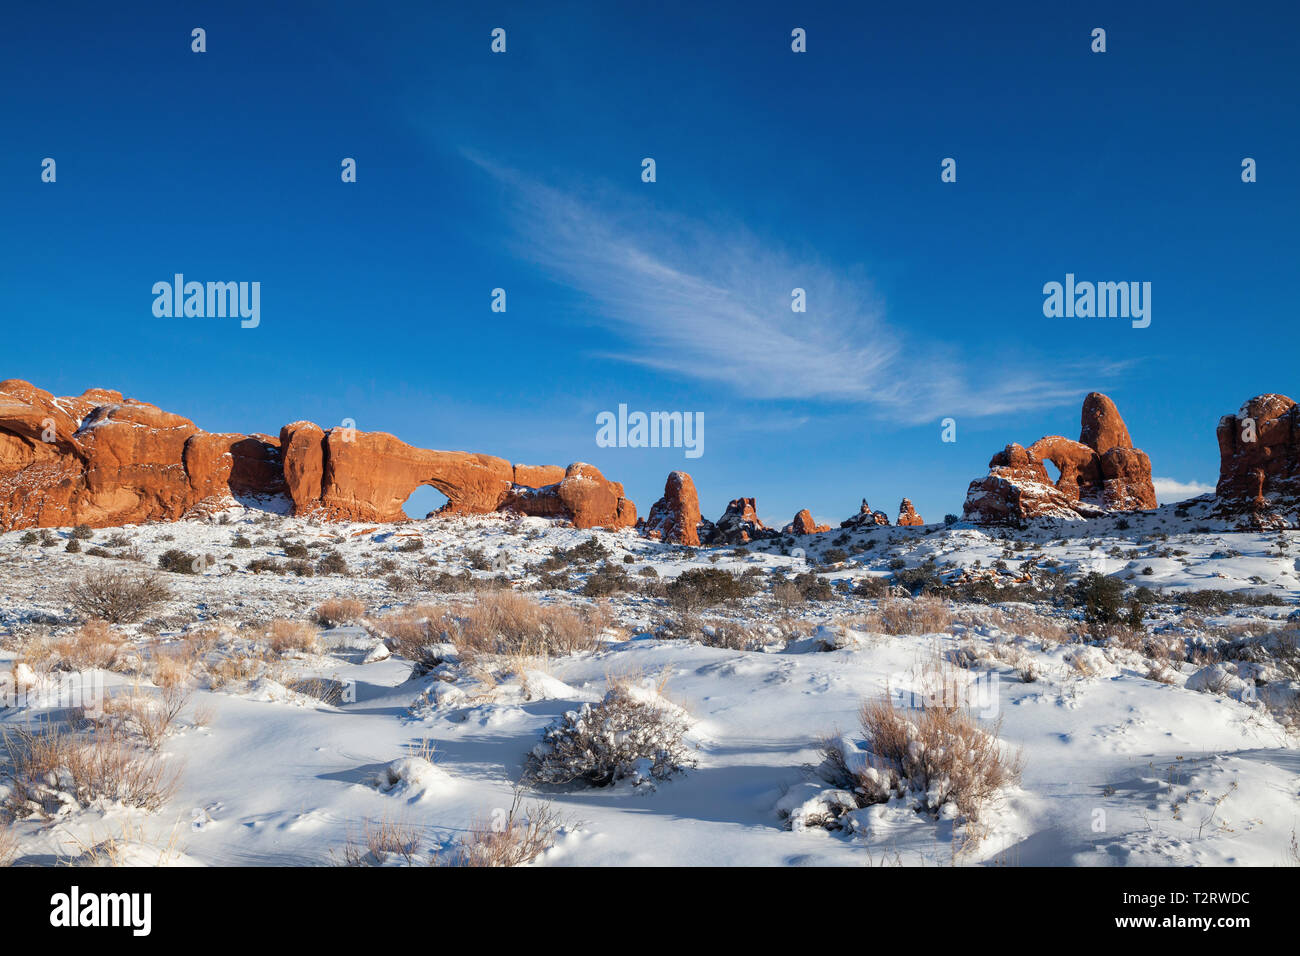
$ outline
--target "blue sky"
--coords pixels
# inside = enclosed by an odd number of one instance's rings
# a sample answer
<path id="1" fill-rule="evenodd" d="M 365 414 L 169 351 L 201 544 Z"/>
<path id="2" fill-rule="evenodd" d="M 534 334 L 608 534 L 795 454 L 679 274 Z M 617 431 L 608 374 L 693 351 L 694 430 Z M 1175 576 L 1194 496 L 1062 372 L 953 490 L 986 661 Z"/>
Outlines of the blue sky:
<path id="1" fill-rule="evenodd" d="M 848 517 L 863 497 L 892 515 L 905 495 L 929 521 L 960 510 L 966 487 L 1002 445 L 1054 433 L 1077 437 L 1080 401 L 1090 389 L 1111 394 L 1160 478 L 1214 484 L 1216 420 L 1259 392 L 1298 393 L 1293 376 L 1300 151 L 1294 5 L 1175 4 L 931 4 L 879 10 L 860 4 L 370 4 L 77 5 L 6 10 L 0 71 L 5 140 L 0 156 L 0 308 L 7 331 L 0 377 L 22 377 L 61 395 L 107 386 L 189 416 L 207 430 L 270 431 L 299 418 L 391 432 L 419 447 L 484 451 L 529 464 L 587 460 L 624 485 L 644 514 L 674 468 L 692 472 L 709 518 L 735 496 L 757 496 L 761 515 L 784 524 L 802 506 L 824 521 Z M 261 326 L 243 330 L 236 319 L 155 319 L 150 287 L 180 271 L 189 279 L 261 281 Z M 1070 272 L 1085 280 L 1152 282 L 1152 322 L 1044 318 L 1042 286 Z M 704 413 L 704 456 L 688 461 L 680 449 L 597 448 L 595 415 L 619 407 Z M 340 182 L 341 158 L 357 159 L 358 182 Z M 807 289 L 808 312 L 790 312 L 791 288 Z M 492 28 L 507 29 L 507 53 L 489 52 Z M 207 53 L 190 52 L 191 28 L 207 29 Z M 957 159 L 957 183 L 940 183 L 942 158 Z M 958 442 L 941 443 L 941 418 L 956 418 Z M 1256 158 L 1259 182 L 1241 183 L 1241 160 Z M 792 28 L 807 30 L 808 53 L 790 52 Z M 1092 28 L 1107 29 L 1107 53 L 1090 52 Z M 40 182 L 42 158 L 57 159 L 57 183 Z M 507 313 L 489 310 L 493 288 L 507 289 Z M 656 159 L 657 183 L 641 182 L 642 158 Z"/>

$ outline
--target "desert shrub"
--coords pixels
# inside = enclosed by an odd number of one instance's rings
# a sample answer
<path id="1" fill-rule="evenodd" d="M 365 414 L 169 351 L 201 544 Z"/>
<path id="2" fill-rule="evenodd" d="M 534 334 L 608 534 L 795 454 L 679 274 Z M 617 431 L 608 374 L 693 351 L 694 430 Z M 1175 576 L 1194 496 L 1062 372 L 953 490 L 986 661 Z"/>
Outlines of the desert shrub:
<path id="1" fill-rule="evenodd" d="M 461 593 L 474 590 L 478 581 L 467 569 L 458 574 L 454 574 L 444 571 L 440 571 L 427 578 L 423 583 L 425 590 L 440 593 Z"/>
<path id="2" fill-rule="evenodd" d="M 682 614 L 663 621 L 653 630 L 656 638 L 688 640 L 708 646 L 741 651 L 760 650 L 767 646 L 789 639 L 779 621 L 772 621 L 769 626 L 759 626 L 723 619 L 701 619 L 691 614 Z"/>
<path id="3" fill-rule="evenodd" d="M 69 540 L 64 550 L 69 553 L 80 553 L 82 549 L 80 542 L 74 538 Z"/>
<path id="4" fill-rule="evenodd" d="M 857 596 L 878 599 L 889 595 L 890 580 L 882 576 L 869 576 L 857 580 L 854 584 L 852 593 Z"/>
<path id="5" fill-rule="evenodd" d="M 830 584 L 825 578 L 819 577 L 811 572 L 803 572 L 795 576 L 791 583 L 798 589 L 804 600 L 809 601 L 825 601 L 834 599 L 834 593 Z"/>
<path id="6" fill-rule="evenodd" d="M 98 618 L 113 624 L 127 624 L 137 622 L 158 605 L 170 598 L 170 590 L 154 577 L 115 570 L 91 571 L 78 582 L 68 587 L 68 598 L 74 609 L 87 618 Z"/>
<path id="7" fill-rule="evenodd" d="M 204 559 L 179 549 L 169 549 L 158 557 L 158 566 L 160 570 L 176 573 L 187 574 L 193 574 L 197 573 Z"/>
<path id="8" fill-rule="evenodd" d="M 1089 623 L 1103 625 L 1120 623 L 1125 609 L 1124 598 L 1125 587 L 1122 581 L 1096 572 L 1089 572 L 1078 580 L 1071 588 L 1070 597 L 1077 603 L 1083 607 L 1085 620 Z"/>
<path id="9" fill-rule="evenodd" d="M 532 587 L 538 591 L 567 591 L 574 583 L 564 571 L 537 571 L 537 580 Z"/>
<path id="10" fill-rule="evenodd" d="M 549 556 L 537 565 L 541 571 L 555 571 L 576 564 L 589 564 L 609 557 L 612 552 L 593 537 L 580 544 L 568 549 L 553 547 Z"/>
<path id="11" fill-rule="evenodd" d="M 929 560 L 914 568 L 906 568 L 894 569 L 893 580 L 895 584 L 906 589 L 910 594 L 925 594 L 941 590 L 944 586 L 941 574 L 937 566 L 933 560 Z M 894 562 L 890 561 L 891 569 Z"/>
<path id="12" fill-rule="evenodd" d="M 1201 590 L 1178 592 L 1156 591 L 1155 602 L 1184 606 L 1190 609 L 1207 612 L 1224 612 L 1236 606 L 1281 606 L 1287 603 L 1284 598 L 1276 594 L 1265 592 L 1210 590 Z"/>
<path id="13" fill-rule="evenodd" d="M 309 550 L 305 543 L 301 542 L 291 541 L 281 538 L 277 541 L 284 553 L 285 557 L 293 559 L 306 559 L 309 555 Z"/>
<path id="14" fill-rule="evenodd" d="M 321 555 L 316 564 L 316 572 L 323 575 L 345 575 L 349 572 L 346 560 L 337 552 L 333 550 L 328 550 Z"/>
<path id="15" fill-rule="evenodd" d="M 720 568 L 689 569 L 667 584 L 666 593 L 669 601 L 674 607 L 685 610 L 721 603 L 725 601 L 741 599 L 755 593 L 758 587 L 750 577 L 739 577 Z"/>
<path id="16" fill-rule="evenodd" d="M 828 565 L 838 564 L 848 559 L 848 554 L 843 549 L 833 547 L 823 552 L 821 556 L 822 563 Z"/>
<path id="17" fill-rule="evenodd" d="M 92 539 L 94 533 L 90 526 L 86 524 L 79 524 L 72 529 L 71 535 L 74 540 L 86 541 Z"/>
<path id="18" fill-rule="evenodd" d="M 232 547 L 240 549 L 246 549 L 252 547 L 252 543 L 249 538 L 242 534 L 236 534 L 232 540 Z"/>
<path id="19" fill-rule="evenodd" d="M 265 573 L 283 573 L 284 569 L 280 562 L 272 558 L 256 558 L 249 561 L 246 566 L 246 569 L 255 574 Z"/>
<path id="20" fill-rule="evenodd" d="M 19 539 L 19 544 L 25 546 L 29 546 L 37 543 L 40 539 L 39 535 L 34 531 L 28 530 Z"/>
<path id="21" fill-rule="evenodd" d="M 606 565 L 590 574 L 584 584 L 582 592 L 585 596 L 594 597 L 604 596 L 632 589 L 626 570 L 615 566 Z"/>
<path id="22" fill-rule="evenodd" d="M 422 538 L 418 537 L 410 537 L 393 550 L 402 553 L 411 553 L 419 551 L 424 548 L 424 542 Z"/>
<path id="23" fill-rule="evenodd" d="M 625 684 L 616 684 L 598 704 L 584 704 L 580 710 L 568 712 L 544 731 L 542 742 L 526 757 L 525 779 L 536 785 L 560 785 L 579 780 L 591 786 L 606 786 L 628 777 L 664 780 L 696 763 L 684 736 L 689 724 L 677 708 L 653 694 L 640 692 Z"/>
<path id="24" fill-rule="evenodd" d="M 797 585 L 788 580 L 780 580 L 773 587 L 772 593 L 775 600 L 782 605 L 787 607 L 804 602 L 804 595 Z"/>
<path id="25" fill-rule="evenodd" d="M 352 623 L 360 619 L 365 614 L 365 605 L 358 600 L 342 598 L 332 598 L 322 603 L 314 612 L 315 620 L 321 625 L 327 628 Z"/>
<path id="26" fill-rule="evenodd" d="M 282 567 L 283 571 L 298 577 L 311 577 L 315 576 L 315 569 L 313 565 L 309 560 L 302 559 L 300 560 L 291 560 L 285 563 Z"/>

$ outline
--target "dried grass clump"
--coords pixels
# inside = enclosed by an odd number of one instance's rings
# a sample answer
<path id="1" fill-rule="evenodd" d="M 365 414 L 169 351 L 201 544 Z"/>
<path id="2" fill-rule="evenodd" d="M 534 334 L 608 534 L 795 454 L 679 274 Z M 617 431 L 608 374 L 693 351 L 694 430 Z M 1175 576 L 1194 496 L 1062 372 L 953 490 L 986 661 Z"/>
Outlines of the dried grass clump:
<path id="1" fill-rule="evenodd" d="M 39 730 L 20 728 L 5 732 L 3 739 L 12 779 L 9 807 L 16 816 L 26 816 L 33 812 L 57 813 L 63 805 L 60 793 L 70 794 L 83 808 L 100 798 L 118 801 L 130 807 L 156 811 L 172 796 L 179 782 L 180 770 L 169 767 L 154 754 L 140 754 L 120 732 L 110 726 L 99 726 L 85 733 L 50 724 Z"/>
<path id="2" fill-rule="evenodd" d="M 125 636 L 115 631 L 104 620 L 90 620 L 74 633 L 53 640 L 46 646 L 50 657 L 49 665 L 51 669 L 79 671 L 97 668 L 105 670 L 127 670 L 126 654 L 129 647 Z"/>
<path id="3" fill-rule="evenodd" d="M 154 576 L 134 573 L 123 570 L 110 569 L 89 572 L 80 582 L 68 586 L 68 599 L 75 609 L 87 618 L 98 618 L 113 624 L 127 624 L 139 621 L 158 605 L 168 600 L 171 595 L 167 586 Z"/>
<path id="4" fill-rule="evenodd" d="M 180 689 L 193 681 L 193 672 L 200 662 L 192 645 L 185 645 L 178 649 L 158 652 L 154 655 L 150 663 L 150 679 L 155 686 L 168 690 Z"/>
<path id="5" fill-rule="evenodd" d="M 1018 783 L 1024 765 L 1020 753 L 1006 753 L 997 737 L 1000 723 L 989 733 L 979 728 L 973 716 L 966 710 L 953 706 L 936 706 L 904 710 L 897 707 L 889 695 L 862 704 L 860 721 L 869 753 L 879 759 L 858 772 L 860 792 L 869 796 L 882 796 L 882 784 L 894 793 L 910 790 L 920 795 L 931 812 L 951 802 L 967 820 L 977 820 L 999 790 Z"/>
<path id="6" fill-rule="evenodd" d="M 957 650 L 955 660 L 958 665 L 967 669 L 985 665 L 989 661 L 995 661 L 1007 665 L 1015 670 L 1020 681 L 1024 683 L 1034 683 L 1041 677 L 1040 663 L 1030 652 L 1014 643 L 1002 641 L 987 643 L 968 641 Z"/>
<path id="7" fill-rule="evenodd" d="M 245 653 L 237 653 L 208 664 L 205 668 L 210 689 L 217 690 L 228 685 L 242 683 L 253 680 L 270 666 L 261 648 Z"/>
<path id="8" fill-rule="evenodd" d="M 9 867 L 17 857 L 18 849 L 17 838 L 12 828 L 0 818 L 0 867 Z"/>
<path id="9" fill-rule="evenodd" d="M 596 649 L 599 637 L 609 621 L 608 605 L 579 608 L 557 605 L 544 605 L 527 595 L 509 590 L 480 594 L 475 602 L 464 607 L 454 614 L 446 630 L 460 652 L 469 656 L 480 654 L 526 655 L 543 657 L 558 656 Z"/>
<path id="10" fill-rule="evenodd" d="M 482 655 L 545 658 L 592 650 L 599 647 L 601 635 L 614 619 L 607 603 L 576 607 L 540 603 L 526 594 L 512 591 L 492 591 L 479 593 L 473 602 L 444 608 L 421 606 L 403 609 L 378 621 L 378 629 L 391 640 L 397 653 L 426 670 L 440 663 L 440 645 L 453 644 L 460 656 L 467 659 Z"/>
<path id="11" fill-rule="evenodd" d="M 102 712 L 108 719 L 116 722 L 118 728 L 135 733 L 149 750 L 157 751 L 178 717 L 188 704 L 192 695 L 181 686 L 173 686 L 156 695 L 135 692 L 109 698 L 103 703 Z"/>
<path id="12" fill-rule="evenodd" d="M 353 623 L 359 620 L 365 613 L 365 605 L 356 599 L 333 598 L 322 603 L 314 612 L 316 622 L 323 627 L 330 628 Z"/>
<path id="13" fill-rule="evenodd" d="M 1017 636 L 1035 637 L 1046 647 L 1069 642 L 1077 636 L 1070 626 L 1057 619 L 1023 607 L 1003 609 L 1001 627 Z"/>
<path id="14" fill-rule="evenodd" d="M 509 811 L 502 814 L 498 811 L 487 819 L 474 821 L 466 837 L 462 838 L 449 856 L 437 860 L 438 865 L 473 867 L 515 867 L 531 863 L 553 845 L 556 833 L 562 825 L 561 819 L 548 803 L 534 804 L 522 809 L 522 794 L 517 790 Z"/>
<path id="15" fill-rule="evenodd" d="M 408 866 L 413 865 L 422 841 L 419 830 L 411 825 L 385 819 L 378 822 L 367 820 L 364 825 L 362 837 L 359 841 L 350 836 L 342 852 L 344 865 L 353 867 L 368 866 L 380 866 L 386 864 L 391 856 L 399 858 Z"/>
<path id="16" fill-rule="evenodd" d="M 279 619 L 271 622 L 264 628 L 261 637 L 272 653 L 280 657 L 291 652 L 314 653 L 318 648 L 318 629 L 307 621 Z"/>
<path id="17" fill-rule="evenodd" d="M 916 635 L 945 632 L 952 624 L 952 615 L 948 605 L 941 599 L 923 596 L 910 600 L 882 600 L 874 611 L 863 616 L 861 623 L 864 630 L 891 635 Z"/>

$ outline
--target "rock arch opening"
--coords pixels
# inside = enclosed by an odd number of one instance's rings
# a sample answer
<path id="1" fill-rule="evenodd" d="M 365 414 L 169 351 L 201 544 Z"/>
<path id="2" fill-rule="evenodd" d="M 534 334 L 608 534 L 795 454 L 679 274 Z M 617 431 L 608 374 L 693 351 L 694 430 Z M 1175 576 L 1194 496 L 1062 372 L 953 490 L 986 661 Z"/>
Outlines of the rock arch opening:
<path id="1" fill-rule="evenodd" d="M 422 519 L 446 505 L 449 500 L 447 496 L 430 485 L 420 485 L 409 495 L 402 507 L 403 512 L 412 519 Z"/>

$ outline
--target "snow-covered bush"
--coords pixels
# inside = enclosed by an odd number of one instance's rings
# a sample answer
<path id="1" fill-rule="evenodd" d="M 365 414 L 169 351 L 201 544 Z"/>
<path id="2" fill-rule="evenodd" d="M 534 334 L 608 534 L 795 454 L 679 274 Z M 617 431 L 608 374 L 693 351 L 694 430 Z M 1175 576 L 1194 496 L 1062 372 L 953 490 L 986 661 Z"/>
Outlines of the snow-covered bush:
<path id="1" fill-rule="evenodd" d="M 169 599 L 170 593 L 167 587 L 154 577 L 116 570 L 90 572 L 81 581 L 69 586 L 68 597 L 74 609 L 87 618 L 98 618 L 114 624 L 133 623 L 140 620 L 157 605 Z"/>
<path id="2" fill-rule="evenodd" d="M 614 686 L 598 704 L 585 704 L 580 710 L 568 712 L 545 731 L 543 739 L 527 757 L 525 779 L 534 784 L 565 784 L 579 779 L 593 786 L 606 786 L 629 777 L 639 783 L 666 779 L 696 763 L 684 736 L 689 726 L 684 712 L 652 691 L 621 683 Z"/>

